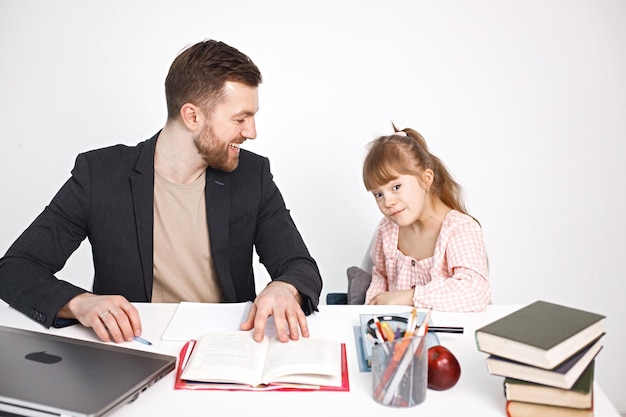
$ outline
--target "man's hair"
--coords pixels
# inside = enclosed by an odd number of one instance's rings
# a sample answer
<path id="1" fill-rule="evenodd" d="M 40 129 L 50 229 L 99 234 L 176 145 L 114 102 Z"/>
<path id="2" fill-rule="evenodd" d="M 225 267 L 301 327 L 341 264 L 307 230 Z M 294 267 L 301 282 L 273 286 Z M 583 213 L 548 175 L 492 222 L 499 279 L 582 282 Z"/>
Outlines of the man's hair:
<path id="1" fill-rule="evenodd" d="M 205 40 L 187 48 L 176 57 L 171 66 L 165 81 L 165 88 L 168 116 L 168 120 L 173 120 L 179 117 L 181 107 L 186 103 L 190 103 L 210 111 L 222 98 L 224 84 L 228 81 L 239 82 L 252 87 L 256 87 L 263 81 L 259 70 L 249 57 L 238 50 L 220 41 L 210 40 Z"/>

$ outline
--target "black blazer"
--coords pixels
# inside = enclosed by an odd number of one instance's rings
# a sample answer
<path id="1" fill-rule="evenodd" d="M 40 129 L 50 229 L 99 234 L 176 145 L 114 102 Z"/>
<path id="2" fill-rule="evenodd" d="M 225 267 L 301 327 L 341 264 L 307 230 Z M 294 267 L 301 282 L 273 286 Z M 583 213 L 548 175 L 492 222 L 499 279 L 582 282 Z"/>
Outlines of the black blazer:
<path id="1" fill-rule="evenodd" d="M 13 307 L 47 327 L 61 325 L 55 321 L 57 311 L 72 298 L 85 291 L 54 276 L 84 239 L 88 238 L 92 247 L 94 270 L 93 292 L 97 294 L 120 294 L 134 302 L 150 302 L 153 280 L 153 209 L 154 153 L 158 135 L 133 147 L 119 145 L 79 154 L 70 178 L 43 211 L 15 242 L 0 261 L 0 297 Z M 271 278 L 292 283 L 302 295 L 304 312 L 308 314 L 317 309 L 322 286 L 320 273 L 292 219 L 272 176 L 267 158 L 241 149 L 238 169 L 228 173 L 209 168 L 206 172 L 206 206 L 211 250 L 225 302 L 241 302 L 255 299 L 256 293 L 252 261 L 254 247 Z"/>

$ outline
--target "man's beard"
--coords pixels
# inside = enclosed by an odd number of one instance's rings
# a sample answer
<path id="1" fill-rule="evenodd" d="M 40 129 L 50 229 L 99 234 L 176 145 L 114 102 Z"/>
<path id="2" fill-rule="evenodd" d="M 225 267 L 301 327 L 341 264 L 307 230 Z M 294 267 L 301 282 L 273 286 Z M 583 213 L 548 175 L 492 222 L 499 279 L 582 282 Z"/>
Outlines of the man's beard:
<path id="1" fill-rule="evenodd" d="M 205 124 L 200 132 L 194 139 L 194 143 L 199 153 L 208 165 L 209 167 L 227 172 L 230 172 L 237 168 L 239 160 L 238 156 L 231 155 L 228 143 L 224 144 L 219 141 L 209 123 L 205 123 Z"/>

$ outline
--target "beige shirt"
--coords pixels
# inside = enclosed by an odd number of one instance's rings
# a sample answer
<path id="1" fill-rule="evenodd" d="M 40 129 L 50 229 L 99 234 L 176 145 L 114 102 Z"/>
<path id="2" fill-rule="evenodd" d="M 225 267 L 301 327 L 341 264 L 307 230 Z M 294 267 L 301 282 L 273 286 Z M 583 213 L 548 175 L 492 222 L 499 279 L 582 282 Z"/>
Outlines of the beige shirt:
<path id="1" fill-rule="evenodd" d="M 221 302 L 221 291 L 211 254 L 206 212 L 205 189 L 205 172 L 191 184 L 175 184 L 168 181 L 155 171 L 154 195 L 153 266 L 154 278 L 152 296 L 152 302 L 171 302 L 176 303 L 181 301 L 202 302 Z"/>

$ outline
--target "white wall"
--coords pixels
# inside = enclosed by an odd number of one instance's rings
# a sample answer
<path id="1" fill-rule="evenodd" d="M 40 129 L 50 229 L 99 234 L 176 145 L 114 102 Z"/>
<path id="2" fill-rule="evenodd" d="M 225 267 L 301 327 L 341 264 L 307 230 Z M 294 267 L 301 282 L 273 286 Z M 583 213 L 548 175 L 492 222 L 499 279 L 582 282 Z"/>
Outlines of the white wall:
<path id="1" fill-rule="evenodd" d="M 373 199 L 365 192 L 359 176 L 366 143 L 378 135 L 391 133 L 390 123 L 419 130 L 465 188 L 469 208 L 484 227 L 490 257 L 494 303 L 524 303 L 541 298 L 607 314 L 606 346 L 597 360 L 597 379 L 620 411 L 626 412 L 624 305 L 620 284 L 626 275 L 626 226 L 623 178 L 626 173 L 626 3 L 622 0 L 594 0 L 352 1 L 108 1 L 104 2 L 0 0 L 0 186 L 0 250 L 1 254 L 40 211 L 67 178 L 77 152 L 116 143 L 132 144 L 152 136 L 165 122 L 163 81 L 172 60 L 183 47 L 206 38 L 221 39 L 249 54 L 263 72 L 258 119 L 258 139 L 244 147 L 271 157 L 273 171 L 294 217 L 323 273 L 325 293 L 346 290 L 345 269 L 360 262 L 379 215 Z M 83 245 L 61 276 L 88 286 L 92 272 L 87 245 Z"/>

